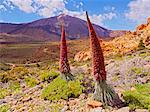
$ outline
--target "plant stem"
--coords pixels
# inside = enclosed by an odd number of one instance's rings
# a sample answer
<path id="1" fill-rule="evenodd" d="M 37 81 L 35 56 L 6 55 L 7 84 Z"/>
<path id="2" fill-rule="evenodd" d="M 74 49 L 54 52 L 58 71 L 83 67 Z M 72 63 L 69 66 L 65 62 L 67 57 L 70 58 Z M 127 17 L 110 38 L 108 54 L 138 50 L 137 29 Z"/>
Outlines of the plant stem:
<path id="1" fill-rule="evenodd" d="M 113 89 L 110 85 L 107 84 L 105 80 L 101 81 L 96 81 L 95 87 L 95 91 L 93 97 L 93 99 L 98 101 L 102 102 L 104 106 L 106 106 L 119 107 L 123 106 L 123 103 L 120 99 L 118 95 Z"/>

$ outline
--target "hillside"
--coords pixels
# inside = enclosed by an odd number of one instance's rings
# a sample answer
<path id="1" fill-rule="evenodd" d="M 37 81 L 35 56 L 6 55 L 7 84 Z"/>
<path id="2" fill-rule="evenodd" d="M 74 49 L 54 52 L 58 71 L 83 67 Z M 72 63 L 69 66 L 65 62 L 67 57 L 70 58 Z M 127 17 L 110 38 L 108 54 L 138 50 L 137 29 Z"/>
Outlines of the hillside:
<path id="1" fill-rule="evenodd" d="M 65 25 L 66 33 L 67 38 L 71 40 L 74 39 L 78 39 L 87 38 L 88 36 L 88 32 L 87 25 L 86 21 L 82 20 L 78 18 L 67 15 L 65 15 L 61 14 L 61 15 L 53 17 L 47 18 L 42 19 L 27 23 L 21 24 L 2 23 L 0 23 L 0 33 L 5 33 L 10 34 L 6 36 L 8 37 L 7 38 L 5 41 L 5 36 L 3 37 L 3 34 L 1 34 L 2 36 L 0 37 L 4 39 L 2 40 L 7 43 L 7 39 L 10 38 L 12 38 L 11 34 L 12 36 L 16 35 L 16 43 L 18 39 L 20 42 L 27 41 L 28 41 L 28 37 L 27 40 L 24 40 L 24 37 L 21 41 L 19 36 L 19 35 L 23 35 L 23 37 L 27 36 L 31 39 L 32 42 L 39 41 L 43 42 L 44 41 L 58 41 L 60 38 L 60 21 L 63 21 Z M 104 38 L 116 37 L 125 34 L 127 31 L 118 30 L 116 31 L 109 30 L 103 27 L 96 25 L 94 25 L 96 31 L 98 36 Z M 8 39 L 10 40 L 12 39 Z"/>
<path id="2" fill-rule="evenodd" d="M 145 47 L 149 49 L 150 49 L 150 18 L 148 18 L 146 24 L 142 24 L 138 26 L 137 27 L 135 31 L 133 32 L 129 32 L 121 36 L 109 41 L 100 40 L 102 48 L 104 52 L 104 55 L 108 57 L 114 55 L 123 55 L 127 53 L 131 53 L 138 49 L 138 48 L 140 41 L 142 41 Z M 83 61 L 87 60 L 91 58 L 91 55 L 89 49 L 87 49 L 85 50 L 87 51 L 83 50 L 77 53 L 75 57 L 75 61 Z"/>
<path id="3" fill-rule="evenodd" d="M 0 44 L 6 44 L 19 43 L 29 43 L 33 41 L 38 41 L 36 39 L 32 38 L 31 37 L 31 36 L 19 34 L 14 34 L 0 33 Z"/>

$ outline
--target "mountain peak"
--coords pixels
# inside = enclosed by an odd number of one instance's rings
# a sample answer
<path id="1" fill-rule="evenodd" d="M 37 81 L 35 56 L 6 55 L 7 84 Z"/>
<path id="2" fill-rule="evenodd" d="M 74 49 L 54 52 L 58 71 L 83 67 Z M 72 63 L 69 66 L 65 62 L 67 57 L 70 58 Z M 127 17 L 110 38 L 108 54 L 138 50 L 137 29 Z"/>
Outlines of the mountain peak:
<path id="1" fill-rule="evenodd" d="M 25 24 L 16 25 L 12 24 L 0 24 L 0 26 L 2 30 L 0 30 L 0 33 L 5 33 L 13 35 L 19 35 L 21 34 L 29 37 L 35 41 L 56 41 L 60 40 L 60 23 L 58 22 L 63 22 L 65 25 L 66 34 L 66 38 L 71 39 L 77 39 L 88 38 L 88 30 L 86 21 L 83 20 L 75 17 L 70 16 L 66 14 L 61 14 L 59 15 L 54 17 L 46 18 L 38 20 Z M 110 32 L 113 32 L 113 37 L 115 37 L 121 34 L 121 36 L 124 32 L 122 34 L 119 32 L 123 32 L 122 31 L 118 32 L 112 31 L 97 25 L 93 25 L 97 34 L 98 37 L 104 38 L 108 38 L 112 37 L 112 33 Z"/>
<path id="2" fill-rule="evenodd" d="M 69 15 L 63 13 L 59 15 L 56 17 L 59 18 L 69 16 Z"/>

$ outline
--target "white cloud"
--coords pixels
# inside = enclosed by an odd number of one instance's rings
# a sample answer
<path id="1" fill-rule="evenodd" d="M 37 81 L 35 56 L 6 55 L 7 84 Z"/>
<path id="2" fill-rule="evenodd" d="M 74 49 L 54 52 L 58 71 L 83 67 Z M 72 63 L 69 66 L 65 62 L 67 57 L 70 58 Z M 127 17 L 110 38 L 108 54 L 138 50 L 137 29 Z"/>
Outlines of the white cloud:
<path id="1" fill-rule="evenodd" d="M 84 2 L 77 2 L 73 1 L 73 6 L 77 8 L 78 9 L 82 9 L 83 3 Z"/>
<path id="2" fill-rule="evenodd" d="M 104 16 L 104 19 L 108 19 L 109 20 L 114 19 L 112 18 L 117 16 L 116 13 L 112 12 L 109 13 L 106 13 L 102 16 Z"/>
<path id="3" fill-rule="evenodd" d="M 74 0 L 75 5 L 76 4 L 76 8 L 80 8 L 82 10 L 78 11 L 72 11 L 67 9 L 65 5 L 69 3 L 68 2 L 67 0 L 4 0 L 4 2 L 3 2 L 6 6 L 10 8 L 16 6 L 14 7 L 18 7 L 21 10 L 27 13 L 36 13 L 41 16 L 46 17 L 50 17 L 58 15 L 62 13 L 72 16 L 80 18 L 84 20 L 86 20 L 85 12 L 83 11 L 82 6 L 83 8 L 83 4 L 82 2 L 76 3 L 75 2 Z M 101 25 L 103 25 L 103 22 L 106 20 L 110 20 L 117 15 L 112 11 L 110 11 L 110 12 L 102 14 L 94 14 L 90 15 L 91 21 L 96 24 Z M 114 10 L 114 7 L 111 7 L 112 10 Z"/>
<path id="4" fill-rule="evenodd" d="M 114 11 L 115 9 L 115 7 L 111 6 L 105 6 L 104 9 L 106 11 Z"/>
<path id="5" fill-rule="evenodd" d="M 34 8 L 33 6 L 32 8 L 32 2 L 34 1 L 30 0 L 5 0 L 3 3 L 7 6 L 11 8 L 11 9 L 15 8 L 13 7 L 16 6 L 21 10 L 27 13 L 31 13 L 35 11 Z"/>
<path id="6" fill-rule="evenodd" d="M 38 6 L 37 13 L 42 16 L 45 17 L 54 16 L 60 14 L 65 8 L 65 2 L 62 0 L 35 0 L 35 2 Z M 41 7 L 43 8 L 40 8 Z"/>
<path id="7" fill-rule="evenodd" d="M 5 6 L 4 5 L 0 5 L 0 11 L 6 11 L 7 10 Z"/>
<path id="8" fill-rule="evenodd" d="M 94 24 L 103 25 L 105 25 L 102 23 L 106 20 L 110 20 L 114 17 L 116 17 L 116 14 L 111 12 L 106 14 L 102 14 L 96 15 L 97 14 L 89 15 L 91 20 Z M 84 14 L 80 14 L 76 17 L 79 17 L 84 20 L 86 20 L 85 12 Z"/>
<path id="9" fill-rule="evenodd" d="M 95 14 L 89 15 L 90 19 L 92 22 L 93 23 L 99 25 L 105 25 L 102 23 L 106 20 L 110 20 L 117 16 L 116 13 L 110 12 L 111 13 L 97 14 L 99 15 Z M 64 14 L 69 15 L 80 18 L 81 19 L 86 20 L 86 18 L 85 11 L 78 12 L 65 10 L 64 13 Z"/>
<path id="10" fill-rule="evenodd" d="M 82 6 L 83 6 L 83 2 L 78 3 Z"/>
<path id="11" fill-rule="evenodd" d="M 14 7 L 15 6 L 11 5 L 11 2 L 6 0 L 4 1 L 3 2 L 3 3 L 6 7 L 10 7 L 11 11 L 12 9 L 13 11 Z"/>
<path id="12" fill-rule="evenodd" d="M 146 21 L 147 18 L 150 17 L 150 0 L 133 0 L 135 1 L 131 1 L 128 5 L 129 8 L 129 12 L 124 15 L 129 19 L 136 21 L 138 23 L 144 23 L 142 22 Z"/>

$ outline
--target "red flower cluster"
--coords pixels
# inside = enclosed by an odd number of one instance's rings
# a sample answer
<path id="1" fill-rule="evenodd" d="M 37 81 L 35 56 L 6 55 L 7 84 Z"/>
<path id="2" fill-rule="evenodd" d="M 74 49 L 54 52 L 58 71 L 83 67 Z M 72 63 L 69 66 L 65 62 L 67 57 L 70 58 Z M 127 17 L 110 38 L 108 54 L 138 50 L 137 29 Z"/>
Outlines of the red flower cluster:
<path id="1" fill-rule="evenodd" d="M 60 53 L 60 66 L 59 64 L 60 68 L 60 72 L 65 74 L 66 73 L 70 73 L 70 68 L 67 56 L 67 47 L 66 43 L 65 34 L 64 26 L 62 26 L 61 40 Z"/>
<path id="2" fill-rule="evenodd" d="M 106 80 L 106 73 L 105 69 L 104 60 L 103 53 L 98 39 L 96 35 L 96 33 L 92 25 L 92 23 L 91 23 L 89 18 L 87 12 L 86 13 L 87 18 L 89 33 L 90 31 L 89 37 L 90 35 L 90 44 L 92 52 L 92 60 L 93 74 L 95 78 L 97 81 L 100 80 Z"/>

